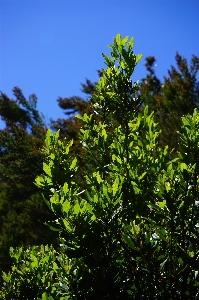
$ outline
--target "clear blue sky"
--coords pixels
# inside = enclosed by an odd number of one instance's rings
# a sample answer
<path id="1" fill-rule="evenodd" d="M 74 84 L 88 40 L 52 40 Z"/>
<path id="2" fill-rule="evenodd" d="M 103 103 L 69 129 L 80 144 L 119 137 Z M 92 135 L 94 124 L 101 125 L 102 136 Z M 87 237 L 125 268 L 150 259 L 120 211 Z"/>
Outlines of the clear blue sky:
<path id="1" fill-rule="evenodd" d="M 8 96 L 13 99 L 12 88 L 16 86 L 21 88 L 26 98 L 34 92 L 38 98 L 38 109 L 47 118 L 65 117 L 62 111 L 58 106 L 57 101 L 58 97 L 82 96 L 80 83 L 85 83 L 85 77 L 95 82 L 98 78 L 96 70 L 104 68 L 102 53 L 110 53 L 106 46 L 112 43 L 112 39 L 118 33 L 124 36 L 134 37 L 135 41 L 134 52 L 144 54 L 136 69 L 134 75 L 135 82 L 147 75 L 144 67 L 145 57 L 152 55 L 157 59 L 156 73 L 161 80 L 166 74 L 171 64 L 175 65 L 175 55 L 177 51 L 189 61 L 192 54 L 199 56 L 199 0 L 119 0 L 94 0 L 90 1 L 84 0 L 0 0 L 0 90 Z"/>

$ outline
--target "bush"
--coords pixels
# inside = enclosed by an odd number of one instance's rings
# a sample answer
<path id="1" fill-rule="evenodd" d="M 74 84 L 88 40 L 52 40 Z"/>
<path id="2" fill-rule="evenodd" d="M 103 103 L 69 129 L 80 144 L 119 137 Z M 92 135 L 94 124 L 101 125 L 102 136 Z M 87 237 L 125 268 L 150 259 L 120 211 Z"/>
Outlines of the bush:
<path id="1" fill-rule="evenodd" d="M 49 247 L 48 245 L 44 246 L 35 246 L 25 249 L 21 247 L 16 249 L 10 248 L 10 255 L 12 259 L 12 270 L 8 273 L 3 272 L 3 280 L 4 284 L 2 289 L 0 292 L 0 298 L 3 300 L 19 300 L 24 299 L 28 300 L 39 299 L 45 300 L 58 299 L 66 299 L 68 298 L 61 297 L 59 292 L 56 288 L 56 282 L 59 287 L 59 277 L 62 276 L 62 265 L 64 265 L 65 270 L 70 267 L 70 262 L 61 254 L 54 250 L 52 246 Z"/>

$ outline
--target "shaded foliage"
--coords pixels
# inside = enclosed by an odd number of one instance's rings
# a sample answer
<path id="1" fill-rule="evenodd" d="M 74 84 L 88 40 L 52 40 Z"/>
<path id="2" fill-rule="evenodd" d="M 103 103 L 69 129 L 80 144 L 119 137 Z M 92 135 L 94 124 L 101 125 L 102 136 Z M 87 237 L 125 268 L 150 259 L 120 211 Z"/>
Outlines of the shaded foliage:
<path id="1" fill-rule="evenodd" d="M 2 188 L 0 200 L 0 270 L 9 268 L 10 264 L 9 253 L 9 247 L 13 246 L 28 245 L 39 245 L 43 243 L 52 243 L 57 246 L 56 238 L 50 233 L 48 228 L 44 224 L 44 222 L 54 217 L 43 202 L 42 198 L 33 182 L 38 170 L 42 170 L 42 162 L 43 158 L 40 151 L 44 144 L 46 129 L 43 118 L 38 112 L 36 108 L 37 99 L 35 95 L 31 95 L 28 100 L 25 99 L 22 92 L 19 88 L 15 87 L 12 91 L 17 99 L 13 100 L 9 99 L 5 94 L 1 94 L 0 101 L 0 113 L 1 117 L 5 123 L 5 128 L 0 131 L 0 183 Z"/>
<path id="2" fill-rule="evenodd" d="M 179 140 L 176 131 L 179 130 L 182 123 L 181 117 L 189 113 L 193 114 L 194 108 L 199 109 L 199 83 L 197 76 L 199 69 L 199 57 L 192 55 L 189 67 L 187 61 L 187 60 L 177 53 L 175 57 L 177 68 L 173 66 L 168 71 L 168 76 L 164 76 L 164 81 L 162 82 L 156 77 L 154 69 L 156 61 L 154 57 L 148 57 L 145 64 L 146 68 L 149 73 L 142 81 L 140 92 L 145 104 L 149 106 L 150 111 L 154 111 L 155 119 L 158 123 L 162 132 L 160 136 L 161 142 L 164 144 L 168 144 L 170 148 L 179 149 L 178 144 Z"/>

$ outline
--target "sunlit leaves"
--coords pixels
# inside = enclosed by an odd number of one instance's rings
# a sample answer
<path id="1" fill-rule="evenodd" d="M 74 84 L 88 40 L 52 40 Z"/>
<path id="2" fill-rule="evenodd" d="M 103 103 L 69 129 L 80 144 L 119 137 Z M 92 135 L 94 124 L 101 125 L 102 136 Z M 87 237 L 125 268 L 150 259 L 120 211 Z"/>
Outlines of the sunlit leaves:
<path id="1" fill-rule="evenodd" d="M 71 265 L 70 261 L 67 257 L 60 253 L 54 250 L 52 246 L 44 245 L 46 246 L 40 245 L 42 246 L 37 246 L 29 247 L 26 249 L 21 247 L 16 249 L 11 248 L 10 252 L 13 262 L 12 270 L 8 273 L 3 272 L 4 285 L 0 293 L 1 299 L 27 299 L 31 297 L 33 299 L 46 299 L 50 300 L 57 299 L 62 299 L 58 289 L 55 288 L 54 283 L 60 284 L 63 280 L 67 283 L 67 279 L 64 280 L 62 268 L 58 268 L 58 263 L 64 266 L 64 267 L 69 273 L 71 269 Z"/>

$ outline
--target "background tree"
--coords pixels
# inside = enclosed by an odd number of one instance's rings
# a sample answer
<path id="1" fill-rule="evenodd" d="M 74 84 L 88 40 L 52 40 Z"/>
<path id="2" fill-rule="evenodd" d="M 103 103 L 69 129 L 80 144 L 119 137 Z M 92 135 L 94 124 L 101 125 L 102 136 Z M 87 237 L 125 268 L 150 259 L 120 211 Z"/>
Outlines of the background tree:
<path id="1" fill-rule="evenodd" d="M 43 117 L 39 114 L 36 108 L 37 100 L 36 96 L 32 94 L 27 101 L 18 87 L 14 87 L 13 92 L 16 100 L 9 99 L 5 94 L 1 93 L 0 98 L 0 114 L 2 119 L 5 123 L 5 128 L 0 131 L 0 183 L 1 187 L 0 202 L 0 270 L 5 270 L 10 267 L 9 248 L 23 245 L 25 246 L 30 245 L 52 244 L 57 247 L 56 237 L 50 231 L 48 227 L 44 225 L 44 222 L 54 217 L 47 207 L 33 182 L 38 170 L 42 170 L 42 155 L 40 151 L 44 144 L 46 129 Z"/>
<path id="2" fill-rule="evenodd" d="M 149 106 L 150 111 L 154 111 L 155 119 L 158 123 L 162 132 L 160 136 L 160 139 L 163 144 L 168 144 L 170 148 L 179 149 L 179 140 L 176 132 L 179 130 L 182 123 L 181 117 L 189 113 L 193 114 L 194 108 L 199 109 L 199 82 L 197 78 L 197 74 L 199 70 L 199 57 L 192 55 L 189 67 L 187 60 L 177 53 L 175 57 L 177 67 L 171 66 L 171 68 L 168 72 L 168 76 L 165 76 L 163 82 L 162 82 L 156 77 L 154 69 L 156 60 L 153 56 L 146 58 L 146 62 L 145 64 L 146 68 L 149 73 L 142 81 L 140 93 L 144 104 Z"/>

